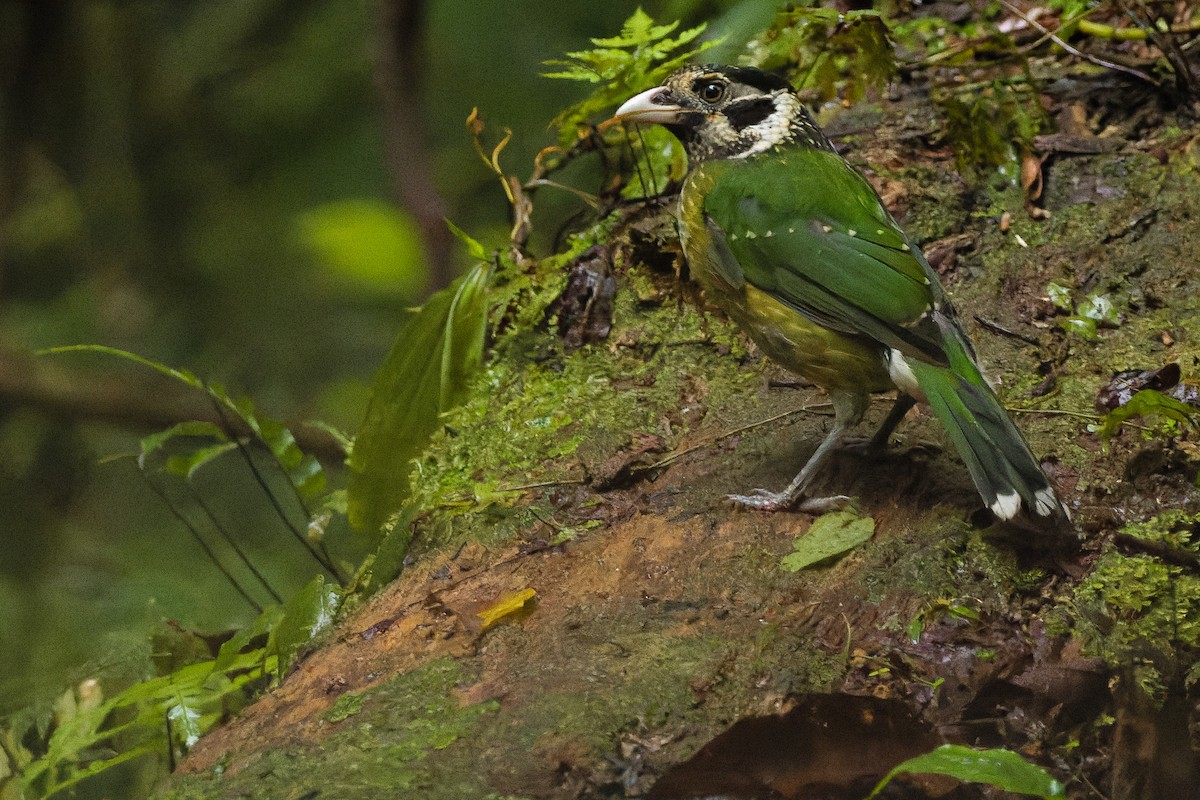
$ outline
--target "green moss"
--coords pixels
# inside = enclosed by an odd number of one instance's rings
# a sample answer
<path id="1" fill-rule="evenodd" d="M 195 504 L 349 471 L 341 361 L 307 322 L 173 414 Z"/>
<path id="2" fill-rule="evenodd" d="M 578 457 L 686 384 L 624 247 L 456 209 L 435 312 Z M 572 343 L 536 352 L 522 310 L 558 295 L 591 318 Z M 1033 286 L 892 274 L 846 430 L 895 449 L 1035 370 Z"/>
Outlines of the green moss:
<path id="1" fill-rule="evenodd" d="M 1165 685 L 1179 676 L 1162 672 L 1173 664 L 1191 661 L 1183 656 L 1200 648 L 1200 579 L 1194 572 L 1164 562 L 1148 554 L 1126 554 L 1111 546 L 1100 558 L 1091 573 L 1078 585 L 1069 601 L 1053 610 L 1047 617 L 1048 629 L 1057 633 L 1072 632 L 1083 638 L 1089 653 L 1104 658 L 1111 667 L 1131 672 L 1135 679 L 1152 697 L 1163 698 Z M 1172 510 L 1147 521 L 1124 527 L 1124 534 L 1196 554 L 1197 550 L 1196 532 L 1200 516 Z"/>
<path id="2" fill-rule="evenodd" d="M 1012 587 L 1018 573 L 1014 554 L 1008 548 L 999 548 L 977 533 L 968 533 L 958 514 L 949 513 L 930 519 L 930 527 L 921 532 L 918 540 L 891 538 L 868 549 L 864 555 L 870 562 L 857 572 L 869 602 L 878 603 L 889 597 L 918 595 L 932 602 L 953 598 L 970 598 L 979 610 L 997 611 L 1006 605 L 1008 587 Z M 906 626 L 909 620 L 901 620 L 901 626 Z"/>
<path id="3" fill-rule="evenodd" d="M 259 754 L 233 775 L 208 774 L 176 779 L 162 798 L 176 800 L 216 797 L 269 798 L 304 796 L 305 788 L 319 791 L 321 796 L 370 799 L 394 796 L 399 792 L 434 800 L 438 798 L 483 797 L 487 791 L 485 780 L 472 766 L 472 756 L 463 748 L 454 748 L 457 741 L 499 709 L 494 701 L 461 707 L 450 693 L 463 677 L 461 667 L 450 659 L 438 659 L 411 671 L 396 676 L 365 692 L 358 715 L 343 729 L 326 736 L 319 745 L 300 744 Z"/>
<path id="4" fill-rule="evenodd" d="M 688 428 L 678 409 L 700 390 L 707 404 L 722 404 L 753 390 L 757 374 L 740 370 L 737 355 L 746 353 L 741 337 L 722 321 L 712 320 L 689 304 L 646 302 L 653 278 L 637 272 L 619 276 L 610 340 L 567 353 L 547 318 L 548 294 L 515 296 L 510 310 L 521 323 L 496 341 L 492 358 L 465 403 L 446 416 L 444 429 L 435 435 L 413 478 L 414 503 L 425 512 L 420 543 L 424 547 L 450 546 L 467 539 L 489 543 L 505 541 L 546 515 L 522 502 L 522 493 L 505 493 L 506 488 L 544 482 L 586 480 L 593 469 L 644 433 L 660 437 L 672 448 Z M 538 268 L 544 282 L 561 290 L 560 273 L 572 260 L 564 256 L 549 259 Z M 573 254 L 593 240 L 581 239 Z"/>

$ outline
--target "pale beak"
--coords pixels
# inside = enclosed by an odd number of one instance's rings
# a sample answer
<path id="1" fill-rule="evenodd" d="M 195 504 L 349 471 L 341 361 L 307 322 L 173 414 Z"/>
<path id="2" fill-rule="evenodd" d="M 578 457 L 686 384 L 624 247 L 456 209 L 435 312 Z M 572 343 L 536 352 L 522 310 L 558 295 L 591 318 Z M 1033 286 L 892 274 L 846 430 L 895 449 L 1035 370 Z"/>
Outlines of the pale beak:
<path id="1" fill-rule="evenodd" d="M 614 117 L 623 121 L 643 123 L 671 124 L 679 121 L 679 115 L 684 109 L 670 100 L 669 92 L 662 87 L 655 87 L 632 97 L 620 106 L 615 113 Z"/>

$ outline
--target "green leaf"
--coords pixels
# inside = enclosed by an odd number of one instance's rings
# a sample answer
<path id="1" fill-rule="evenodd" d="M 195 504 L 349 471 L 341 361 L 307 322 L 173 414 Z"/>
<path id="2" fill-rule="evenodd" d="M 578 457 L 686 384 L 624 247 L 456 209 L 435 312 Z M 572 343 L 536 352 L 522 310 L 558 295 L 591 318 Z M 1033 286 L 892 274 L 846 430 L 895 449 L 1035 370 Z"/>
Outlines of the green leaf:
<path id="1" fill-rule="evenodd" d="M 1061 310 L 1069 312 L 1073 310 L 1073 305 L 1069 288 L 1052 280 L 1047 286 L 1047 294 L 1050 300 L 1055 307 Z"/>
<path id="2" fill-rule="evenodd" d="M 875 798 L 896 775 L 903 773 L 945 775 L 966 782 L 984 783 L 1006 791 L 1052 800 L 1066 796 L 1064 786 L 1041 768 L 1030 763 L 1016 753 L 1004 749 L 976 750 L 963 746 L 947 744 L 931 752 L 908 760 L 894 767 L 875 788 L 867 799 Z"/>
<path id="3" fill-rule="evenodd" d="M 248 626 L 240 630 L 230 639 L 222 645 L 213 664 L 213 671 L 224 673 L 233 668 L 240 658 L 249 652 L 259 654 L 264 653 L 267 637 L 278 625 L 284 614 L 284 608 L 276 605 L 266 609 Z M 262 640 L 255 648 L 256 640 Z"/>
<path id="4" fill-rule="evenodd" d="M 237 444 L 233 442 L 227 442 L 196 449 L 186 455 L 177 455 L 169 457 L 166 461 L 165 466 L 166 471 L 187 479 L 192 478 L 196 471 L 206 464 L 226 453 L 237 449 Z"/>
<path id="5" fill-rule="evenodd" d="M 164 375 L 173 378 L 197 389 L 206 390 L 205 384 L 192 373 L 186 370 L 177 370 L 155 361 L 121 349 L 100 345 L 69 345 L 37 351 L 36 355 L 46 355 L 79 352 L 89 352 L 115 356 L 150 368 Z"/>
<path id="6" fill-rule="evenodd" d="M 223 442 L 228 440 L 226 433 L 217 424 L 201 421 L 191 421 L 176 424 L 165 430 L 143 437 L 140 443 L 141 453 L 138 460 L 143 466 L 147 458 L 170 441 L 179 437 L 207 437 Z"/>
<path id="7" fill-rule="evenodd" d="M 686 30 L 673 38 L 669 36 L 679 25 L 679 21 L 657 26 L 651 17 L 639 7 L 625 22 L 617 37 L 591 39 L 595 49 L 567 53 L 568 60 L 555 60 L 544 62 L 548 66 L 565 67 L 558 71 L 543 73 L 544 77 L 573 80 L 600 85 L 587 98 L 566 108 L 551 123 L 559 128 L 559 145 L 565 147 L 575 140 L 578 130 L 592 115 L 614 107 L 633 94 L 658 82 L 675 69 L 716 44 L 720 40 L 701 43 L 695 48 L 678 52 L 696 40 L 706 28 L 705 23 Z"/>
<path id="8" fill-rule="evenodd" d="M 232 398 L 222 384 L 204 382 L 188 371 L 175 369 L 126 351 L 99 345 L 77 345 L 40 351 L 38 355 L 77 352 L 91 352 L 114 356 L 145 366 L 207 394 L 223 412 L 228 412 L 244 423 L 271 452 L 282 470 L 303 499 L 312 499 L 325 489 L 326 479 L 323 470 L 316 458 L 301 451 L 289 429 L 278 421 L 256 414 L 253 403 L 247 398 Z M 142 454 L 138 462 L 144 467 L 146 457 L 172 439 L 181 436 L 209 436 L 222 441 L 229 441 L 221 427 L 209 422 L 186 422 L 142 439 Z M 177 461 L 171 469 L 186 474 L 190 467 Z M 198 466 L 220 453 L 205 453 Z"/>
<path id="9" fill-rule="evenodd" d="M 336 585 L 327 585 L 324 576 L 320 575 L 315 578 L 286 603 L 283 617 L 273 631 L 271 648 L 278 658 L 277 667 L 277 678 L 282 679 L 298 651 L 314 638 L 331 627 L 343 595 Z"/>
<path id="10" fill-rule="evenodd" d="M 794 572 L 842 554 L 869 540 L 874 533 L 875 521 L 870 517 L 862 517 L 851 511 L 838 511 L 825 514 L 815 520 L 806 533 L 795 540 L 793 552 L 782 559 L 782 568 L 790 572 Z"/>
<path id="11" fill-rule="evenodd" d="M 1132 396 L 1128 402 L 1106 414 L 1098 430 L 1101 439 L 1111 438 L 1127 420 L 1136 417 L 1160 417 L 1178 424 L 1181 428 L 1200 429 L 1200 410 L 1153 389 L 1143 389 Z"/>
<path id="12" fill-rule="evenodd" d="M 193 702 L 195 698 L 191 696 L 185 696 L 183 692 L 175 690 L 175 702 L 167 708 L 166 718 L 170 721 L 174 734 L 185 747 L 190 748 L 198 741 L 203 732 L 200 723 L 202 712 Z"/>
<path id="13" fill-rule="evenodd" d="M 483 262 L 491 261 L 491 254 L 485 249 L 483 245 L 453 223 L 446 219 L 445 221 L 452 234 L 462 242 L 466 247 L 470 256 L 474 259 Z"/>
<path id="14" fill-rule="evenodd" d="M 420 453 L 440 423 L 440 415 L 457 405 L 481 363 L 487 318 L 491 265 L 481 262 L 451 286 L 433 296 L 402 328 L 385 363 L 376 375 L 366 415 L 347 462 L 350 469 L 347 499 L 350 523 L 360 530 L 378 531 L 383 522 L 403 504 L 408 488 L 412 460 Z"/>

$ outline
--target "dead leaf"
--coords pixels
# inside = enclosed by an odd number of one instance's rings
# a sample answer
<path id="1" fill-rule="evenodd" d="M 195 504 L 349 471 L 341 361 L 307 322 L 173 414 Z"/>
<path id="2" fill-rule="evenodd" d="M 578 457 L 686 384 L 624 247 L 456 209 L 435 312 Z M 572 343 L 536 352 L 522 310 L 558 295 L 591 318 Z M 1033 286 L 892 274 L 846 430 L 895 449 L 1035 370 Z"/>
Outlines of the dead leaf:
<path id="1" fill-rule="evenodd" d="M 482 620 L 482 631 L 486 631 L 505 618 L 524 610 L 537 595 L 536 590 L 528 587 L 513 593 L 505 595 L 476 615 Z"/>

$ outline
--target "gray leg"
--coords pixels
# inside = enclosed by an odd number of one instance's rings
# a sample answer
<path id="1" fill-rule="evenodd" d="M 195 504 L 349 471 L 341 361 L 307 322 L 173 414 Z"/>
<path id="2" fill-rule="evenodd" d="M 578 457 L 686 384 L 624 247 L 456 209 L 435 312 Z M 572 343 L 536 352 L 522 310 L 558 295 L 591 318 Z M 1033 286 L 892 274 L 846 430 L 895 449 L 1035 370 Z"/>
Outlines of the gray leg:
<path id="1" fill-rule="evenodd" d="M 878 451 L 886 449 L 889 443 L 891 435 L 912 407 L 916 404 L 916 400 L 911 396 L 901 392 L 897 396 L 892 408 L 878 430 L 866 443 L 866 449 Z"/>
<path id="2" fill-rule="evenodd" d="M 834 426 L 787 488 L 780 493 L 756 488 L 750 495 L 730 495 L 729 499 L 742 506 L 760 510 L 775 511 L 795 507 L 800 511 L 819 512 L 842 506 L 849 502 L 849 498 L 841 495 L 822 498 L 811 498 L 797 505 L 805 493 L 809 485 L 844 441 L 847 431 L 861 419 L 869 400 L 866 394 L 831 392 L 830 396 L 835 410 Z M 902 412 L 892 427 L 904 416 Z"/>

